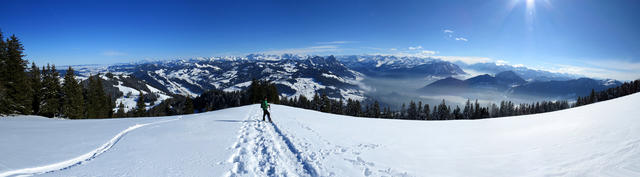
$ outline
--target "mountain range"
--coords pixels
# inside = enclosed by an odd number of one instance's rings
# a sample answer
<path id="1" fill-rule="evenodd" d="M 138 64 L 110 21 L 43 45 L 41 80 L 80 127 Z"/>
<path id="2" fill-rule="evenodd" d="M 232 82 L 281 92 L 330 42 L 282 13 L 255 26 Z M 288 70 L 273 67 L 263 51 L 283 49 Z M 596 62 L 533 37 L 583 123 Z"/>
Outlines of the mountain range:
<path id="1" fill-rule="evenodd" d="M 463 93 L 503 93 L 508 96 L 527 95 L 538 97 L 567 99 L 586 94 L 592 89 L 600 90 L 619 85 L 620 81 L 610 80 L 600 80 L 560 74 L 514 66 L 491 63 L 468 65 L 461 65 L 433 58 L 406 57 L 373 55 L 323 56 L 250 54 L 242 57 L 217 57 L 159 61 L 148 61 L 136 63 L 107 65 L 109 66 L 91 65 L 74 66 L 81 80 L 90 75 L 111 73 L 116 76 L 102 79 L 113 81 L 103 83 L 115 99 L 126 100 L 125 95 L 137 95 L 136 90 L 153 94 L 157 93 L 156 98 L 169 98 L 178 95 L 195 97 L 207 90 L 214 89 L 229 91 L 246 89 L 253 79 L 265 79 L 275 83 L 282 96 L 293 97 L 303 95 L 309 98 L 316 94 L 325 94 L 331 98 L 338 99 L 368 100 L 370 91 L 375 89 L 361 81 L 366 78 L 385 78 L 395 80 L 401 80 L 407 78 L 432 78 L 436 80 L 419 89 L 418 93 L 428 95 L 442 94 L 451 95 L 459 95 Z M 469 73 L 464 71 L 466 67 L 468 70 L 486 68 L 488 74 L 479 75 L 463 80 L 457 78 L 469 77 Z M 147 105 L 154 105 L 157 100 L 149 100 Z M 397 89 L 411 91 L 404 89 L 402 85 L 397 85 Z M 126 85 L 128 83 L 139 83 Z"/>

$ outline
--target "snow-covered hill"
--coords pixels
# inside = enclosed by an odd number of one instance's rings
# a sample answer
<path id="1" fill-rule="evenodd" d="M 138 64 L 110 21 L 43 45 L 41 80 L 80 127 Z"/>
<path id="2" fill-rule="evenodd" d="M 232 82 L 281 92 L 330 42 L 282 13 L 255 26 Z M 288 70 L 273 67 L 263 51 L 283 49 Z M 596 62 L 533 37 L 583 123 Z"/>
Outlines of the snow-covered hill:
<path id="1" fill-rule="evenodd" d="M 39 174 L 43 176 L 640 176 L 640 125 L 637 106 L 640 101 L 640 93 L 629 96 L 566 110 L 541 114 L 493 119 L 462 121 L 413 121 L 370 119 L 335 115 L 277 105 L 272 108 L 275 124 L 259 121 L 261 115 L 258 105 L 253 105 L 191 115 L 150 118 L 126 119 L 76 120 L 49 119 L 32 116 L 0 118 L 0 176 L 28 175 Z"/>

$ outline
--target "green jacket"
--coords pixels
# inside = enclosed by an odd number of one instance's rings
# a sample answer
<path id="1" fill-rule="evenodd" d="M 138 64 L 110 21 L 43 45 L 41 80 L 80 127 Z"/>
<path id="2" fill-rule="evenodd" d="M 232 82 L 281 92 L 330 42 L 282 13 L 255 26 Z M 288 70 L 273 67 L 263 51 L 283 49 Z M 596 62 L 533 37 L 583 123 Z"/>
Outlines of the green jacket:
<path id="1" fill-rule="evenodd" d="M 265 99 L 264 102 L 261 103 L 261 107 L 263 110 L 267 110 L 269 107 L 269 105 L 267 101 Z"/>

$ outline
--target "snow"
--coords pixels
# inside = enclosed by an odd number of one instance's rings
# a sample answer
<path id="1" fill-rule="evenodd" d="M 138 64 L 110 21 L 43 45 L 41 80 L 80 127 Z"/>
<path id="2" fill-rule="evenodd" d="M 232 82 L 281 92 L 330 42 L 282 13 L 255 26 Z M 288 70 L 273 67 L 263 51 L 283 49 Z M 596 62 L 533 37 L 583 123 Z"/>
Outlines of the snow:
<path id="1" fill-rule="evenodd" d="M 296 90 L 296 93 L 290 96 L 298 96 L 303 95 L 309 99 L 314 97 L 316 90 L 322 89 L 327 87 L 314 81 L 313 78 L 295 78 L 296 82 L 292 84 L 286 81 L 276 81 L 275 83 L 283 84 L 288 86 L 294 90 Z"/>
<path id="2" fill-rule="evenodd" d="M 628 96 L 571 109 L 541 114 L 492 119 L 449 121 L 412 121 L 358 118 L 324 113 L 278 105 L 272 105 L 273 124 L 262 122 L 259 104 L 183 116 L 128 119 L 66 120 L 40 118 L 36 116 L 20 116 L 0 119 L 0 173 L 0 177 L 16 174 L 51 176 L 640 176 L 640 123 L 637 116 L 640 93 Z"/>

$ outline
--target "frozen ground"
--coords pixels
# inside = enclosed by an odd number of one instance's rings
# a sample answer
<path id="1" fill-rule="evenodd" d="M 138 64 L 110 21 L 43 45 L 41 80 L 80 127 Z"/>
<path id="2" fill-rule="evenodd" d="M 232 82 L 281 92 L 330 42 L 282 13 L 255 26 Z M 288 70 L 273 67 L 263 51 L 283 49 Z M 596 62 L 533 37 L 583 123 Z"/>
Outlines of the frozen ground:
<path id="1" fill-rule="evenodd" d="M 272 112 L 275 125 L 260 121 L 259 105 L 253 105 L 185 116 L 133 119 L 87 120 L 56 120 L 27 116 L 0 119 L 0 176 L 29 175 L 54 176 L 640 176 L 640 93 L 626 97 L 562 111 L 533 115 L 470 121 L 409 121 L 353 118 L 282 106 L 274 105 Z"/>

